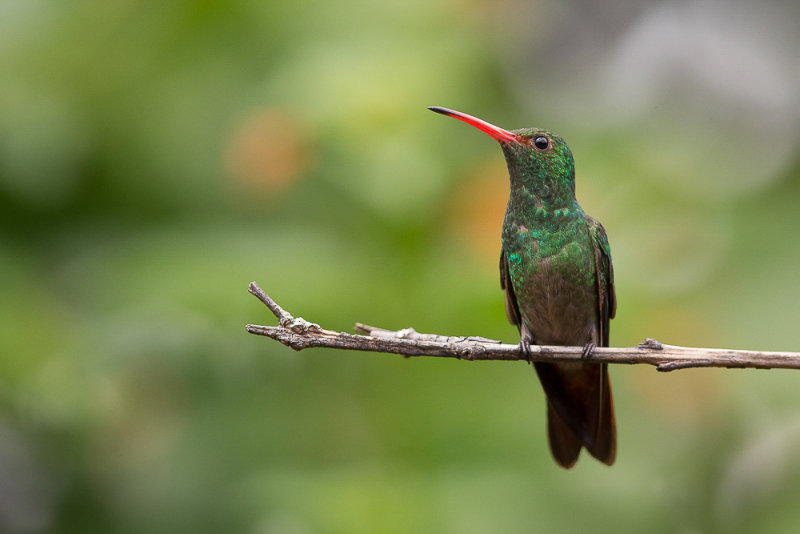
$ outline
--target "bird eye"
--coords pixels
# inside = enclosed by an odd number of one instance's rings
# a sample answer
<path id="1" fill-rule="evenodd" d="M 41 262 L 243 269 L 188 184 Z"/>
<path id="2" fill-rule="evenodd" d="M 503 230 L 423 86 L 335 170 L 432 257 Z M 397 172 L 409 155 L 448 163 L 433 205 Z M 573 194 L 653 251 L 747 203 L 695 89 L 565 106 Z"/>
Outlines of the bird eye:
<path id="1" fill-rule="evenodd" d="M 542 150 L 548 148 L 550 143 L 548 138 L 540 135 L 541 136 L 537 136 L 534 140 L 534 145 L 537 149 Z"/>

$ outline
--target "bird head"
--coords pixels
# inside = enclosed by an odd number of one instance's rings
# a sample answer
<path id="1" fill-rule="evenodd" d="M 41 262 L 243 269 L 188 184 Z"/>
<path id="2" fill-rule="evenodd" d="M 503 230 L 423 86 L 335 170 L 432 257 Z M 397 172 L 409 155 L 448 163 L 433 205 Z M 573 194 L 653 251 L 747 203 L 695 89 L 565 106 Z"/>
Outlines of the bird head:
<path id="1" fill-rule="evenodd" d="M 547 130 L 538 128 L 526 128 L 509 131 L 467 114 L 446 108 L 436 106 L 427 108 L 434 112 L 458 119 L 479 129 L 498 141 L 505 155 L 512 187 L 523 187 L 544 200 L 551 200 L 558 204 L 573 202 L 575 197 L 574 168 L 574 159 L 566 142 L 559 136 Z"/>

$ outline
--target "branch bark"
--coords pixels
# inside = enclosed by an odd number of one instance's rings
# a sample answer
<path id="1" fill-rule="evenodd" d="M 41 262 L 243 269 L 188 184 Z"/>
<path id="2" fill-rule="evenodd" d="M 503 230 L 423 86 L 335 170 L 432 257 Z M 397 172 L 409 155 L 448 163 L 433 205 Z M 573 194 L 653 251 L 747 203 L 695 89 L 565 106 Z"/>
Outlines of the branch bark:
<path id="1" fill-rule="evenodd" d="M 449 357 L 467 360 L 581 361 L 583 347 L 549 346 L 531 346 L 530 356 L 525 355 L 516 344 L 504 344 L 500 341 L 479 337 L 460 337 L 418 333 L 412 328 L 393 331 L 357 323 L 354 329 L 361 334 L 353 334 L 325 329 L 300 317 L 295 318 L 272 299 L 253 281 L 248 290 L 268 307 L 278 320 L 280 326 L 265 326 L 249 324 L 245 327 L 249 333 L 269 337 L 297 351 L 312 347 L 318 347 L 400 354 L 406 357 L 422 356 Z M 647 364 L 655 366 L 658 371 L 671 371 L 684 368 L 709 367 L 770 369 L 771 368 L 800 369 L 800 352 L 773 352 L 674 346 L 663 344 L 648 337 L 636 347 L 622 348 L 597 347 L 589 360 L 596 363 Z"/>

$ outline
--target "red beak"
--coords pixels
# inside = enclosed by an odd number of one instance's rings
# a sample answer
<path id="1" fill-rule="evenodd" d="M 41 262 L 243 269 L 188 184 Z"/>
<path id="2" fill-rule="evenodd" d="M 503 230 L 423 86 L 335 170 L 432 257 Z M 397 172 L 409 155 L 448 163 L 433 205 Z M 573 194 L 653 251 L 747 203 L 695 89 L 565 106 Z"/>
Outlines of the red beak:
<path id="1" fill-rule="evenodd" d="M 433 106 L 427 108 L 437 113 L 455 118 L 473 126 L 488 134 L 499 142 L 504 143 L 518 142 L 516 135 L 508 131 L 477 118 L 464 113 L 437 106 Z"/>

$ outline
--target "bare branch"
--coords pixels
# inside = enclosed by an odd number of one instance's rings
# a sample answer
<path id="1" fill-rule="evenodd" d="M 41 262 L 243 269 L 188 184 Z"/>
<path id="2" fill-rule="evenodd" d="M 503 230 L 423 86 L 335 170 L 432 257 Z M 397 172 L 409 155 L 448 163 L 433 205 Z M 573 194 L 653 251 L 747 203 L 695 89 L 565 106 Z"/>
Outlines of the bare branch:
<path id="1" fill-rule="evenodd" d="M 298 351 L 310 347 L 320 347 L 399 354 L 406 357 L 419 356 L 449 357 L 468 360 L 581 361 L 583 347 L 541 346 L 532 345 L 530 358 L 521 352 L 519 346 L 480 337 L 460 337 L 418 333 L 412 328 L 392 331 L 357 323 L 354 329 L 361 334 L 352 334 L 324 329 L 299 317 L 295 318 L 267 295 L 256 283 L 252 281 L 248 290 L 265 304 L 279 320 L 279 326 L 246 325 L 247 332 L 272 338 Z M 653 364 L 660 372 L 694 367 L 767 368 L 800 369 L 800 353 L 683 347 L 663 344 L 649 337 L 636 347 L 626 348 L 597 347 L 590 359 L 594 363 Z"/>

